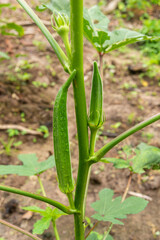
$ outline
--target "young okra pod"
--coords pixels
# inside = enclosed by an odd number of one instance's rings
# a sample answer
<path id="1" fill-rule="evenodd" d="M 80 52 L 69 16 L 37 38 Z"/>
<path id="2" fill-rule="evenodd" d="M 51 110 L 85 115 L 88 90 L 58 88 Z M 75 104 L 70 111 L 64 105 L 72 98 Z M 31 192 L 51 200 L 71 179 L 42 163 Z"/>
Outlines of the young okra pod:
<path id="1" fill-rule="evenodd" d="M 101 77 L 99 72 L 97 63 L 95 61 L 94 63 L 93 73 L 92 84 L 91 96 L 90 105 L 90 109 L 88 121 L 88 126 L 89 124 L 90 129 L 98 129 L 102 126 L 103 122 L 103 87 Z"/>
<path id="2" fill-rule="evenodd" d="M 69 140 L 68 133 L 68 129 L 67 108 L 67 95 L 68 89 L 76 74 L 76 70 L 74 70 L 68 79 L 65 83 L 60 89 L 56 97 L 55 102 L 53 114 L 53 130 L 54 150 L 56 167 L 59 185 L 60 190 L 64 193 L 66 194 L 71 193 L 74 189 L 74 183 L 72 173 L 71 163 L 70 156 Z"/>

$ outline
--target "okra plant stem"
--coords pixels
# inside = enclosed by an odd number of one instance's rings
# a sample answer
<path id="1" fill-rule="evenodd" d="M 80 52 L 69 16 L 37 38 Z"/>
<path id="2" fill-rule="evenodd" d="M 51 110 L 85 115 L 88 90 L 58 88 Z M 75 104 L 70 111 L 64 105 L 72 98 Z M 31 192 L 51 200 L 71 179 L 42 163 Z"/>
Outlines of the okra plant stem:
<path id="1" fill-rule="evenodd" d="M 84 199 L 86 191 L 86 184 L 88 179 L 88 175 L 90 164 L 86 160 L 89 156 L 88 136 L 87 119 L 86 101 L 84 84 L 83 63 L 83 0 L 70 0 L 70 4 L 71 10 L 70 14 L 71 38 L 71 68 L 76 70 L 77 72 L 75 80 L 73 82 L 74 95 L 77 127 L 78 136 L 79 156 L 79 163 L 77 181 L 76 185 L 75 200 L 75 207 L 80 213 L 75 215 L 75 240 L 84 240 L 84 227 L 83 222 L 84 214 Z"/>
<path id="2" fill-rule="evenodd" d="M 4 186 L 0 185 L 0 190 L 13 193 L 20 195 L 26 196 L 34 199 L 38 199 L 37 200 L 45 202 L 59 209 L 65 213 L 69 214 L 73 214 L 77 212 L 75 209 L 71 209 L 60 203 L 49 198 L 39 195 L 35 194 L 25 191 L 19 189 L 6 186 Z"/>

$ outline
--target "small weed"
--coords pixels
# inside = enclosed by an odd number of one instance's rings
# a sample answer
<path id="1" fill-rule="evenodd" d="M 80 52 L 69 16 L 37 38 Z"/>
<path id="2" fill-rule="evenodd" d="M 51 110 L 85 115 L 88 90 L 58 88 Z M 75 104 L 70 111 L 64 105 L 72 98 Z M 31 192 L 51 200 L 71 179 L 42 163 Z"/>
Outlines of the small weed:
<path id="1" fill-rule="evenodd" d="M 110 127 L 114 129 L 118 129 L 121 125 L 121 122 L 117 122 L 117 123 L 111 125 Z"/>
<path id="2" fill-rule="evenodd" d="M 17 136 L 21 133 L 16 129 L 8 129 L 7 132 L 9 137 L 12 137 Z"/>
<path id="3" fill-rule="evenodd" d="M 48 87 L 48 84 L 46 83 L 42 83 L 38 81 L 32 81 L 32 84 L 37 88 L 41 87 L 46 88 Z"/>
<path id="4" fill-rule="evenodd" d="M 23 111 L 20 115 L 21 119 L 22 122 L 26 122 L 25 115 L 25 113 Z"/>
<path id="5" fill-rule="evenodd" d="M 46 49 L 46 44 L 44 42 L 36 40 L 32 40 L 34 41 L 32 42 L 34 46 L 36 46 L 38 51 L 45 51 Z"/>
<path id="6" fill-rule="evenodd" d="M 152 133 L 146 132 L 142 132 L 142 137 L 146 139 L 148 143 L 149 143 L 154 136 L 154 134 Z"/>
<path id="7" fill-rule="evenodd" d="M 134 122 L 135 118 L 135 112 L 133 112 L 129 114 L 128 119 L 128 123 L 131 124 Z"/>
<path id="8" fill-rule="evenodd" d="M 48 128 L 44 125 L 40 126 L 37 130 L 38 131 L 42 133 L 43 133 L 43 137 L 46 138 L 50 137 L 49 136 L 49 132 Z"/>
<path id="9" fill-rule="evenodd" d="M 0 152 L 0 154 L 4 153 L 5 154 L 8 156 L 12 155 L 11 154 L 12 148 L 15 148 L 21 145 L 22 143 L 22 141 L 14 142 L 14 138 L 8 138 L 8 141 L 7 142 L 2 139 L 0 139 L 0 141 L 3 146 L 3 148 Z"/>

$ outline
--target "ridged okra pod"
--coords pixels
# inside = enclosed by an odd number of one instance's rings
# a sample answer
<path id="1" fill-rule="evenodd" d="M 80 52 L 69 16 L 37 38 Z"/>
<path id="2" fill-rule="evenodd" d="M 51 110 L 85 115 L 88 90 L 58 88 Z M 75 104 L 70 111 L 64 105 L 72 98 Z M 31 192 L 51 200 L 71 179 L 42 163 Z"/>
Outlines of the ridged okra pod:
<path id="1" fill-rule="evenodd" d="M 99 72 L 97 63 L 95 61 L 94 64 L 93 71 L 92 86 L 90 104 L 90 109 L 88 121 L 88 126 L 89 124 L 90 129 L 98 129 L 102 126 L 103 122 L 103 87 L 101 77 Z"/>
<path id="2" fill-rule="evenodd" d="M 53 132 L 54 150 L 56 167 L 59 185 L 60 190 L 64 193 L 66 194 L 71 193 L 74 189 L 74 183 L 72 175 L 72 170 L 71 166 L 70 153 L 69 143 L 68 130 L 67 108 L 67 95 L 68 89 L 76 74 L 76 70 L 74 70 L 68 79 L 65 83 L 60 89 L 56 97 L 54 106 L 53 117 Z"/>

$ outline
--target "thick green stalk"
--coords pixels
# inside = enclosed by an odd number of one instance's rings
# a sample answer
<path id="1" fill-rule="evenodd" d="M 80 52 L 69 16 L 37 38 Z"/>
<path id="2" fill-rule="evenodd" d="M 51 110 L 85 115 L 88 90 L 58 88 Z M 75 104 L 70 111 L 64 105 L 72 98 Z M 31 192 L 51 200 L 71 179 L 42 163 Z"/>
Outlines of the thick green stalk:
<path id="1" fill-rule="evenodd" d="M 35 194 L 25 191 L 19 189 L 6 186 L 4 186 L 0 185 L 0 190 L 13 193 L 25 196 L 45 202 L 55 207 L 68 214 L 73 214 L 78 211 L 74 210 L 76 209 L 71 209 L 60 203 L 49 198 L 39 195 Z"/>
<path id="2" fill-rule="evenodd" d="M 149 125 L 159 120 L 160 120 L 160 112 L 159 114 L 155 115 L 148 119 L 140 123 L 133 127 L 121 134 L 110 142 L 103 147 L 99 150 L 96 153 L 93 157 L 93 162 L 97 162 L 98 161 L 110 150 L 116 145 L 123 140 L 136 132 Z M 92 159 L 91 160 L 92 162 Z"/>
<path id="3" fill-rule="evenodd" d="M 72 70 L 75 68 L 77 72 L 76 77 L 73 83 L 74 93 L 75 104 L 76 116 L 78 136 L 79 152 L 79 164 L 77 180 L 75 196 L 75 206 L 80 212 L 80 214 L 75 214 L 75 240 L 83 240 L 84 238 L 83 214 L 84 208 L 84 198 L 86 190 L 86 186 L 90 164 L 86 162 L 89 156 L 88 135 L 87 120 L 86 101 L 84 85 L 83 64 L 83 0 L 70 0 L 71 12 L 70 14 L 71 18 L 71 66 Z"/>
<path id="4" fill-rule="evenodd" d="M 68 60 L 65 54 L 59 45 L 48 30 L 43 23 L 34 12 L 26 2 L 25 0 L 17 0 L 17 1 L 22 7 L 35 23 L 39 28 L 42 32 L 43 34 L 46 38 L 55 52 L 60 62 L 64 68 L 65 71 L 69 72 L 69 65 Z"/>

